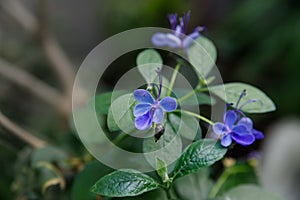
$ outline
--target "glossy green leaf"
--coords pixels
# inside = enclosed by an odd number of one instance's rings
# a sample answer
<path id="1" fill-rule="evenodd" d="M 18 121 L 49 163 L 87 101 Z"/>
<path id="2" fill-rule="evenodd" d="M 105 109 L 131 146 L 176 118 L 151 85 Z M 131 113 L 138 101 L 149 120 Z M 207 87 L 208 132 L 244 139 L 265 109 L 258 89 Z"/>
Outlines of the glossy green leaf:
<path id="1" fill-rule="evenodd" d="M 134 124 L 133 107 L 133 106 L 135 102 L 132 94 L 126 94 L 119 97 L 113 101 L 109 110 L 107 118 L 107 125 L 110 131 L 117 131 L 121 130 L 126 133 L 129 133 L 137 129 L 135 128 Z"/>
<path id="2" fill-rule="evenodd" d="M 203 36 L 202 36 L 197 39 L 196 40 L 194 44 L 189 48 L 187 55 L 188 55 L 188 59 L 195 69 L 199 77 L 203 78 L 204 76 L 205 78 L 215 65 L 216 57 L 217 57 L 217 53 L 216 49 L 214 45 L 210 40 Z"/>
<path id="3" fill-rule="evenodd" d="M 221 146 L 216 140 L 210 139 L 202 139 L 204 140 L 199 140 L 189 145 L 185 150 L 181 156 L 176 164 L 172 177 L 174 178 L 178 178 L 197 171 L 202 168 L 205 167 L 209 166 L 213 164 L 217 161 L 223 158 L 227 151 L 227 149 Z"/>
<path id="4" fill-rule="evenodd" d="M 168 116 L 168 118 L 172 127 L 176 133 L 181 135 L 183 137 L 190 140 L 200 139 L 202 134 L 201 128 L 200 127 L 199 122 L 195 117 L 185 114 L 180 115 L 182 116 L 175 115 L 177 114 L 170 113 Z"/>
<path id="5" fill-rule="evenodd" d="M 234 188 L 225 194 L 220 198 L 217 199 L 220 200 L 229 200 L 227 199 L 234 200 L 284 200 L 272 192 L 265 190 L 262 188 L 255 185 L 249 185 L 251 184 L 248 185 L 241 185 L 235 188 Z"/>
<path id="6" fill-rule="evenodd" d="M 168 181 L 169 180 L 167 166 L 165 162 L 159 158 L 156 158 L 156 169 L 157 173 L 161 178 L 164 183 Z"/>
<path id="7" fill-rule="evenodd" d="M 158 188 L 159 184 L 154 179 L 147 175 L 135 170 L 129 169 L 125 169 L 123 170 L 119 170 L 111 173 L 103 177 L 95 183 L 95 184 L 91 189 L 92 192 L 102 195 L 112 197 L 136 196 L 145 192 L 153 190 Z"/>
<path id="8" fill-rule="evenodd" d="M 171 126 L 167 123 L 166 125 L 165 123 L 165 132 L 157 142 L 156 143 L 153 137 L 151 137 L 145 138 L 143 142 L 143 149 L 144 155 L 149 164 L 154 168 L 156 167 L 156 158 L 159 158 L 163 160 L 168 164 L 169 164 L 177 160 L 181 154 L 182 150 L 182 141 L 179 135 L 174 132 Z"/>
<path id="9" fill-rule="evenodd" d="M 137 60 L 138 69 L 141 74 L 148 84 L 153 83 L 157 75 L 157 71 L 156 73 L 157 68 L 161 68 L 163 62 L 161 57 L 158 52 L 152 49 L 148 49 L 143 51 L 138 55 Z"/>
<path id="10" fill-rule="evenodd" d="M 233 103 L 235 104 L 238 100 L 241 93 L 245 88 L 246 92 L 246 96 L 244 96 L 241 100 L 239 105 L 241 106 L 242 105 L 249 100 L 253 99 L 257 99 L 259 101 L 251 103 L 250 103 L 242 107 L 242 111 L 250 113 L 263 113 L 272 111 L 276 110 L 276 108 L 272 100 L 263 92 L 259 89 L 255 87 L 248 84 L 236 82 L 237 83 L 229 83 L 222 85 L 213 86 L 209 88 L 211 93 L 213 93 L 225 101 L 229 103 Z M 225 88 L 225 95 L 224 92 L 224 86 Z"/>

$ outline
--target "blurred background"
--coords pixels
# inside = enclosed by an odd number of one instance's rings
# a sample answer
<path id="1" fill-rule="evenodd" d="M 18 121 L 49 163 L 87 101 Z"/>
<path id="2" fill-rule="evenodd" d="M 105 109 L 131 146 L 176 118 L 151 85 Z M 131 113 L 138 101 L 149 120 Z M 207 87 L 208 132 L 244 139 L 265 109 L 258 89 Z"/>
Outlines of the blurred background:
<path id="1" fill-rule="evenodd" d="M 218 51 L 217 65 L 223 77 L 224 82 L 239 81 L 249 83 L 261 89 L 273 99 L 277 107 L 277 112 L 253 116 L 256 128 L 265 131 L 266 139 L 249 148 L 258 150 L 265 149 L 263 153 L 273 158 L 272 165 L 268 165 L 268 161 L 261 161 L 266 166 L 272 167 L 274 161 L 283 165 L 280 157 L 276 157 L 269 148 L 272 144 L 273 126 L 283 125 L 291 119 L 295 122 L 287 127 L 298 127 L 300 110 L 299 102 L 300 98 L 299 88 L 300 84 L 300 2 L 295 0 L 243 0 L 239 1 L 227 0 L 175 0 L 171 1 L 163 0 L 151 0 L 137 1 L 133 0 L 111 1 L 89 0 L 84 1 L 76 0 L 24 0 L 20 1 L 12 0 L 0 0 L 0 109 L 1 113 L 0 142 L 0 170 L 1 174 L 0 185 L 0 199 L 8 199 L 15 198 L 18 193 L 18 175 L 22 168 L 19 162 L 26 162 L 26 149 L 42 145 L 43 141 L 38 141 L 33 144 L 28 143 L 11 133 L 16 127 L 21 127 L 21 132 L 29 132 L 53 145 L 58 146 L 68 152 L 68 156 L 72 158 L 68 164 L 73 167 L 70 171 L 70 182 L 83 161 L 86 155 L 84 148 L 72 133 L 69 123 L 70 109 L 70 95 L 74 75 L 85 57 L 100 42 L 113 35 L 129 29 L 141 27 L 161 27 L 170 28 L 166 15 L 170 13 L 181 13 L 191 10 L 191 20 L 189 25 L 188 32 L 192 31 L 195 26 L 203 25 L 208 28 L 203 34 L 214 42 Z M 300 164 L 296 164 L 295 171 L 292 182 L 299 183 L 300 179 Z M 280 140 L 274 147 L 289 152 L 289 143 L 281 144 Z M 282 190 L 282 194 L 292 189 L 291 199 L 298 197 L 296 189 L 287 188 Z M 300 137 L 299 129 L 292 130 L 296 133 L 288 137 L 292 140 Z M 248 152 L 241 152 L 237 150 L 233 151 L 231 156 L 238 157 Z M 269 186 L 268 178 L 264 178 L 264 184 L 271 189 L 281 185 Z M 282 167 L 287 167 L 298 159 L 294 157 Z M 297 153 L 284 155 L 300 155 L 300 147 L 291 150 Z M 290 130 L 282 129 L 277 135 L 285 134 Z M 45 87 L 38 87 L 38 81 L 42 81 Z M 111 84 L 109 77 L 105 79 L 107 85 Z"/>

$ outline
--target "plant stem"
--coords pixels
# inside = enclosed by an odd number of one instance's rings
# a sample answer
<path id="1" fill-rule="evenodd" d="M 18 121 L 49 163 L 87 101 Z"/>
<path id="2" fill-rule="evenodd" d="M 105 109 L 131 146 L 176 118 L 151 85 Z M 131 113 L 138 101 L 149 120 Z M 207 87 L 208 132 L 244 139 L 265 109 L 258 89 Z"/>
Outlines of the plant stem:
<path id="1" fill-rule="evenodd" d="M 189 111 L 183 110 L 176 110 L 173 112 L 181 112 L 195 117 L 211 125 L 215 124 L 214 123 L 214 122 L 210 120 L 205 117 Z"/>
<path id="2" fill-rule="evenodd" d="M 124 133 L 120 133 L 116 138 L 111 141 L 116 145 L 120 143 L 126 138 L 129 136 L 128 134 Z"/>
<path id="3" fill-rule="evenodd" d="M 234 166 L 236 167 L 231 167 L 224 170 L 224 171 L 218 179 L 211 191 L 210 190 L 209 197 L 210 199 L 214 199 L 226 181 L 229 177 L 231 175 L 235 173 L 243 173 L 247 171 L 247 169 L 243 166 Z"/>
<path id="4" fill-rule="evenodd" d="M 178 72 L 180 68 L 181 64 L 179 62 L 176 66 L 172 75 L 170 83 L 169 88 L 167 95 L 168 96 L 170 96 L 175 82 L 177 75 Z"/>

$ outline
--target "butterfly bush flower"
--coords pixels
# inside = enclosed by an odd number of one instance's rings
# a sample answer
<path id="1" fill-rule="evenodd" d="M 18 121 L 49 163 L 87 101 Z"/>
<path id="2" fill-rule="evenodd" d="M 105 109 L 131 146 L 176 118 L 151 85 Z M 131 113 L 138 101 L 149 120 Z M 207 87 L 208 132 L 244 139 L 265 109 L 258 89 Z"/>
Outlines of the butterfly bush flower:
<path id="1" fill-rule="evenodd" d="M 185 50 L 185 52 L 195 39 L 196 39 L 200 36 L 200 32 L 204 30 L 204 27 L 198 26 L 200 27 L 196 27 L 192 33 L 186 36 L 185 36 L 187 28 L 188 23 L 190 18 L 190 12 L 189 10 L 186 14 L 179 18 L 179 24 L 177 24 L 177 14 L 172 14 L 168 15 L 168 17 L 173 33 L 157 33 L 153 35 L 152 39 L 152 43 L 157 46 L 168 46 L 171 48 L 180 48 Z"/>
<path id="2" fill-rule="evenodd" d="M 159 69 L 158 74 L 160 84 L 158 90 L 158 94 L 156 99 L 154 99 L 152 95 L 146 90 L 142 89 L 138 89 L 134 91 L 134 97 L 138 103 L 135 107 L 133 113 L 136 118 L 135 119 L 135 127 L 140 130 L 145 130 L 150 128 L 153 122 L 157 124 L 161 124 L 163 120 L 164 114 L 166 112 L 170 112 L 174 111 L 177 107 L 177 103 L 175 98 L 170 97 L 166 97 L 160 100 L 161 91 L 162 85 L 162 76 L 160 71 Z"/>
<path id="3" fill-rule="evenodd" d="M 226 147 L 230 146 L 233 140 L 239 144 L 246 146 L 251 144 L 257 139 L 263 139 L 264 137 L 263 133 L 253 128 L 253 123 L 251 119 L 245 116 L 245 115 L 241 110 L 242 107 L 251 102 L 255 102 L 257 100 L 250 100 L 246 102 L 241 106 L 238 109 L 238 105 L 242 97 L 246 95 L 246 91 L 244 90 L 240 96 L 235 108 L 231 110 L 227 110 L 224 114 L 223 119 L 223 123 L 219 122 L 215 123 L 213 126 L 213 131 L 221 138 L 221 142 L 222 146 Z"/>

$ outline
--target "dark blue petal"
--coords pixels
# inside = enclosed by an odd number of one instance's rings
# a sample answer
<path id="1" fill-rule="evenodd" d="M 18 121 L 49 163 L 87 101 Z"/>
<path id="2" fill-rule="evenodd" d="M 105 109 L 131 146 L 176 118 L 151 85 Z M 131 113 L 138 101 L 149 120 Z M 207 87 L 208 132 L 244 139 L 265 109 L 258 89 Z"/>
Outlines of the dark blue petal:
<path id="1" fill-rule="evenodd" d="M 224 136 L 221 141 L 221 145 L 225 147 L 227 147 L 231 145 L 232 141 L 232 139 L 230 134 L 228 134 Z"/>
<path id="2" fill-rule="evenodd" d="M 214 133 L 216 133 L 218 135 L 226 134 L 227 133 L 226 126 L 222 123 L 218 122 L 213 125 L 213 129 Z"/>
<path id="3" fill-rule="evenodd" d="M 179 38 L 173 34 L 166 34 L 166 45 L 172 48 L 177 48 L 181 47 L 181 42 L 180 38 Z"/>
<path id="4" fill-rule="evenodd" d="M 242 145 L 244 146 L 252 144 L 255 140 L 255 138 L 253 134 L 241 134 L 236 132 L 232 132 L 231 137 L 232 135 L 232 139 L 236 141 L 237 143 Z"/>
<path id="5" fill-rule="evenodd" d="M 232 128 L 235 123 L 237 119 L 237 113 L 236 115 L 235 111 L 231 110 L 229 111 L 227 111 L 225 115 L 224 123 L 230 128 Z"/>
<path id="6" fill-rule="evenodd" d="M 263 139 L 264 138 L 264 134 L 262 132 L 255 129 L 252 129 L 252 133 L 255 137 L 255 139 Z"/>
<path id="7" fill-rule="evenodd" d="M 171 112 L 175 110 L 177 107 L 177 103 L 175 98 L 170 97 L 166 97 L 162 99 L 159 103 L 159 104 L 163 109 L 163 110 L 167 112 Z"/>
<path id="8" fill-rule="evenodd" d="M 251 130 L 248 130 L 246 126 L 240 125 L 235 126 L 233 129 L 232 127 L 232 132 L 235 132 L 239 134 L 251 134 L 251 131 L 250 133 Z"/>
<path id="9" fill-rule="evenodd" d="M 157 33 L 153 35 L 151 39 L 152 43 L 156 46 L 166 46 L 168 44 L 168 40 L 166 34 L 162 33 Z"/>
<path id="10" fill-rule="evenodd" d="M 250 132 L 253 128 L 253 123 L 251 119 L 247 117 L 244 117 L 240 119 L 237 125 L 242 125 L 245 126 Z"/>
<path id="11" fill-rule="evenodd" d="M 139 90 L 135 90 L 134 93 L 134 97 L 138 102 L 143 103 L 147 103 L 154 104 L 154 100 L 155 101 L 150 93 L 146 90 L 142 89 L 137 89 Z"/>
<path id="12" fill-rule="evenodd" d="M 146 103 L 147 104 L 143 103 L 141 104 L 137 104 L 134 109 L 134 113 L 133 111 L 135 117 L 144 115 L 148 112 L 149 112 L 152 106 L 152 104 Z"/>
<path id="13" fill-rule="evenodd" d="M 153 116 L 153 121 L 158 124 L 161 124 L 164 116 L 164 114 L 163 110 L 159 107 L 155 109 Z"/>
<path id="14" fill-rule="evenodd" d="M 149 129 L 152 123 L 152 118 L 150 112 L 146 113 L 145 115 L 137 117 L 135 120 L 135 127 L 140 130 L 144 130 Z"/>

